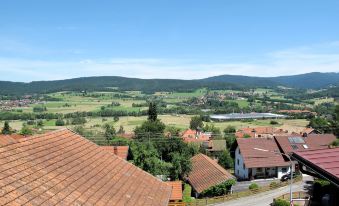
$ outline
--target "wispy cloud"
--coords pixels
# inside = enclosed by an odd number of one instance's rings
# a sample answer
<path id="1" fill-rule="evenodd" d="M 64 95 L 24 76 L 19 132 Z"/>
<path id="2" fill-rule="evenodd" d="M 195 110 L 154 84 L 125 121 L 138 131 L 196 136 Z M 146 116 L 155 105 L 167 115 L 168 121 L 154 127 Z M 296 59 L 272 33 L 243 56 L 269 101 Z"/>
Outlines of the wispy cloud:
<path id="1" fill-rule="evenodd" d="M 263 59 L 259 63 L 247 62 L 226 62 L 220 61 L 214 64 L 209 63 L 205 63 L 199 60 L 144 58 L 117 58 L 95 59 L 86 59 L 74 61 L 58 61 L 38 60 L 11 58 L 0 58 L 0 64 L 1 80 L 16 80 L 20 81 L 43 80 L 61 79 L 85 76 L 122 76 L 144 78 L 164 78 L 187 79 L 195 79 L 224 74 L 230 74 L 256 76 L 273 76 L 297 74 L 319 71 L 326 72 L 339 72 L 339 41 L 321 44 L 276 51 L 263 55 Z"/>

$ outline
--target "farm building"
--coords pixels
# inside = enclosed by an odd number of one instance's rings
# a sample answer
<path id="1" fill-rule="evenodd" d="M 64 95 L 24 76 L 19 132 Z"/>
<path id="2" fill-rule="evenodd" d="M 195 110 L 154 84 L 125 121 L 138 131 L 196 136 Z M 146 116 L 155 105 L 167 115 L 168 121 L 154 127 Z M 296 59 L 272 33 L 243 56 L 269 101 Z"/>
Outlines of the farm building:
<path id="1" fill-rule="evenodd" d="M 191 158 L 192 162 L 192 170 L 188 176 L 188 181 L 189 183 L 192 187 L 196 197 L 197 197 L 203 192 L 208 189 L 212 187 L 223 183 L 229 180 L 234 179 L 234 176 L 233 176 L 223 168 L 214 160 L 203 154 L 198 154 Z"/>
<path id="2" fill-rule="evenodd" d="M 209 116 L 212 121 L 225 121 L 236 120 L 255 119 L 271 119 L 286 118 L 287 116 L 285 115 L 269 113 L 231 113 L 229 114 L 221 114 L 211 115 Z"/>

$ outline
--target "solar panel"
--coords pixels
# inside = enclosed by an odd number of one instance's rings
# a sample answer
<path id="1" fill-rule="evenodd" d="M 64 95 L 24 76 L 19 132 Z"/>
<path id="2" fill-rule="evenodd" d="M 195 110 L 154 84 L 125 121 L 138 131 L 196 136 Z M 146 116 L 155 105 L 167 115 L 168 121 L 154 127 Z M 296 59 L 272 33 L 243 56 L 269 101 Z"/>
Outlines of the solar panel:
<path id="1" fill-rule="evenodd" d="M 288 139 L 290 143 L 299 144 L 305 143 L 304 139 L 301 137 L 288 137 Z"/>

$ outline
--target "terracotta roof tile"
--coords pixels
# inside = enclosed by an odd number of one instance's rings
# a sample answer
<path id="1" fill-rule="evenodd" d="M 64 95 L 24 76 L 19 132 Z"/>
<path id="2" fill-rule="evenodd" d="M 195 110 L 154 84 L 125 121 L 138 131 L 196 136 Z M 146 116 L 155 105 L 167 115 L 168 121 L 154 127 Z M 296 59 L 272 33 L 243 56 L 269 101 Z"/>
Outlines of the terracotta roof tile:
<path id="1" fill-rule="evenodd" d="M 3 146 L 17 142 L 19 139 L 26 138 L 25 136 L 17 134 L 12 134 L 10 135 L 0 135 L 0 146 Z"/>
<path id="2" fill-rule="evenodd" d="M 129 202 L 134 202 L 133 205 L 145 205 L 146 200 L 152 199 L 149 205 L 167 205 L 171 192 L 171 187 L 145 172 L 124 160 L 113 155 L 91 142 L 67 129 L 64 129 L 20 140 L 17 142 L 0 147 L 0 200 L 1 204 L 16 205 L 95 205 L 129 205 Z"/>
<path id="3" fill-rule="evenodd" d="M 255 135 L 271 134 L 269 135 L 282 134 L 286 133 L 288 132 L 282 129 L 271 127 L 256 127 L 252 128 L 248 127 L 246 127 L 238 130 L 235 134 L 235 136 L 239 138 L 243 138 L 245 134 L 246 134 L 253 138 L 257 136 Z"/>
<path id="4" fill-rule="evenodd" d="M 174 201 L 178 200 L 182 200 L 183 196 L 182 189 L 182 182 L 180 181 L 170 181 L 172 182 L 167 182 L 167 184 L 169 184 L 172 188 L 172 193 L 170 199 L 170 200 L 174 200 Z"/>
<path id="5" fill-rule="evenodd" d="M 188 176 L 188 180 L 191 185 L 194 189 L 196 192 L 200 193 L 209 188 L 224 182 L 230 179 L 235 178 L 233 176 L 218 164 L 218 163 L 207 156 L 202 154 L 199 154 L 192 157 L 192 170 Z"/>
<path id="6" fill-rule="evenodd" d="M 274 154 L 274 152 L 279 152 L 279 151 L 278 147 L 273 139 L 264 139 L 260 138 L 252 139 L 248 138 L 250 139 L 237 139 L 237 143 L 239 147 L 241 155 L 243 157 L 246 168 L 268 167 L 279 166 L 284 166 L 288 165 L 288 162 L 285 162 L 283 157 L 279 154 Z M 261 151 L 257 149 L 267 150 L 269 151 Z"/>
<path id="7" fill-rule="evenodd" d="M 310 134 L 306 136 L 308 137 L 303 137 L 300 135 L 279 136 L 276 136 L 275 139 L 278 145 L 284 153 L 288 154 L 296 151 L 300 151 L 312 149 L 318 149 L 327 148 L 329 144 L 335 140 L 337 138 L 332 134 Z M 301 138 L 304 142 L 305 143 L 290 143 L 289 138 L 292 137 L 297 137 Z"/>
<path id="8" fill-rule="evenodd" d="M 210 139 L 210 135 L 205 134 L 201 132 L 197 132 L 196 130 L 187 129 L 187 130 L 183 132 L 182 137 L 185 142 L 201 142 L 208 141 Z"/>

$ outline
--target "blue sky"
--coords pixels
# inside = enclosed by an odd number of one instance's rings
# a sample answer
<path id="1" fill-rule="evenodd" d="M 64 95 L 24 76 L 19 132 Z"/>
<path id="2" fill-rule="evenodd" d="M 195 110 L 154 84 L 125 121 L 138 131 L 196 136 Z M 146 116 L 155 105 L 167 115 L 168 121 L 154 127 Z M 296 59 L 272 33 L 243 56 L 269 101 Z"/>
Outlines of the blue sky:
<path id="1" fill-rule="evenodd" d="M 296 74 L 316 71 L 339 72 L 339 1 L 297 0 L 152 0 L 93 1 L 85 0 L 32 0 L 28 1 L 10 0 L 2 0 L 0 8 L 0 80 L 26 81 L 61 79 L 84 76 L 95 76 L 108 75 L 147 78 L 167 78 L 194 79 L 223 74 L 234 74 L 256 76 L 274 76 Z"/>

